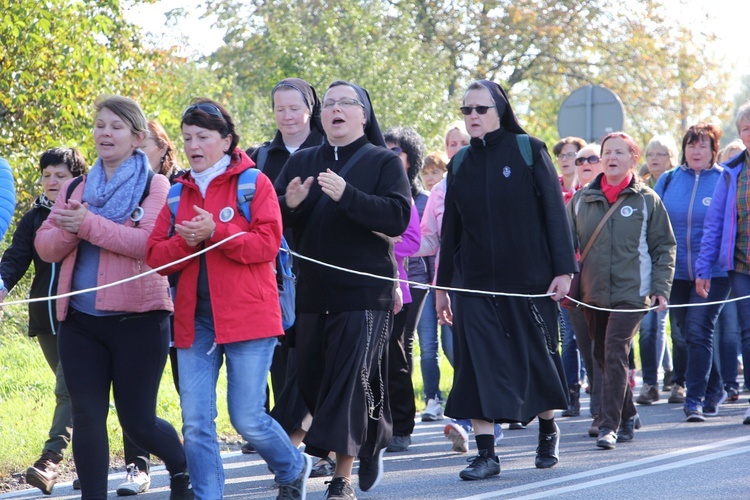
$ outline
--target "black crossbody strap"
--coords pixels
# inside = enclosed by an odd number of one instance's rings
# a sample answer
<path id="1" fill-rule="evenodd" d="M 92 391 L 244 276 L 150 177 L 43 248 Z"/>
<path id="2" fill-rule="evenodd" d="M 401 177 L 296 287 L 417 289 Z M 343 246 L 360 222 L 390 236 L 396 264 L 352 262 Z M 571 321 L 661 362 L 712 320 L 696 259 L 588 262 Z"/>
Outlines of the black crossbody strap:
<path id="1" fill-rule="evenodd" d="M 302 244 L 313 227 L 311 223 L 317 219 L 325 206 L 331 199 L 329 196 L 323 193 L 317 201 L 316 204 L 307 220 L 306 229 L 300 238 L 300 242 L 298 248 L 302 248 Z M 367 143 L 353 154 L 338 173 L 340 177 L 345 178 L 346 173 L 353 167 L 356 162 L 360 159 L 368 152 L 378 147 L 370 143 Z"/>

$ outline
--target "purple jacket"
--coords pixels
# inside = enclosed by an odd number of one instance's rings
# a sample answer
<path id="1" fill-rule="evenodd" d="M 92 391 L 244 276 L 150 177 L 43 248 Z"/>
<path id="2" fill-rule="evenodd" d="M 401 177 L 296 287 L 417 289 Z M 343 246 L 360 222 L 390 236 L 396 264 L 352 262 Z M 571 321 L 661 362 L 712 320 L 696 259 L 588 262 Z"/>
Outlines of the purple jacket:
<path id="1" fill-rule="evenodd" d="M 398 278 L 406 281 L 408 278 L 404 265 L 406 257 L 412 256 L 419 250 L 421 241 L 420 228 L 420 220 L 417 208 L 412 200 L 410 218 L 408 226 L 406 230 L 402 235 L 402 240 L 394 244 L 394 252 L 398 267 Z M 409 304 L 412 300 L 408 285 L 401 281 L 399 284 L 403 295 L 403 304 Z"/>
<path id="2" fill-rule="evenodd" d="M 714 263 L 718 262 L 721 271 L 729 271 L 734 269 L 734 252 L 737 227 L 737 206 L 736 202 L 738 177 L 744 166 L 746 150 L 727 162 L 721 177 L 717 183 L 711 202 L 705 217 L 700 254 L 695 264 L 696 278 L 711 279 L 711 268 Z"/>

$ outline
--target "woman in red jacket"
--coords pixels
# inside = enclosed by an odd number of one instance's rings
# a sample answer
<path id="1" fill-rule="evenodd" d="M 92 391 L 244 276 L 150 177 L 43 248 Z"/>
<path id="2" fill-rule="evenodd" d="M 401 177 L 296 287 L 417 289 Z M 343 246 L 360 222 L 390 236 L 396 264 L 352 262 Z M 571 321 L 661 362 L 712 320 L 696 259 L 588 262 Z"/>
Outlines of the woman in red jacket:
<path id="1" fill-rule="evenodd" d="M 274 348 L 283 332 L 274 265 L 281 239 L 282 225 L 278 201 L 270 180 L 261 173 L 257 177 L 255 194 L 250 205 L 250 222 L 237 207 L 237 186 L 239 174 L 254 165 L 237 145 L 239 141 L 231 116 L 220 104 L 207 99 L 198 99 L 183 112 L 181 127 L 185 152 L 192 169 L 176 181 L 183 185 L 174 221 L 169 206 L 163 207 L 148 243 L 147 262 L 155 267 L 173 262 L 238 233 L 244 233 L 213 250 L 166 269 L 165 275 L 180 271 L 175 302 L 175 345 L 177 349 L 184 438 L 189 470 L 196 498 L 223 498 L 224 474 L 216 433 L 216 383 L 223 360 L 227 362 L 228 408 L 232 424 L 269 464 L 279 484 L 279 498 L 305 498 L 305 483 L 311 468 L 311 460 L 294 447 L 281 426 L 266 413 L 264 408 L 266 383 Z"/>

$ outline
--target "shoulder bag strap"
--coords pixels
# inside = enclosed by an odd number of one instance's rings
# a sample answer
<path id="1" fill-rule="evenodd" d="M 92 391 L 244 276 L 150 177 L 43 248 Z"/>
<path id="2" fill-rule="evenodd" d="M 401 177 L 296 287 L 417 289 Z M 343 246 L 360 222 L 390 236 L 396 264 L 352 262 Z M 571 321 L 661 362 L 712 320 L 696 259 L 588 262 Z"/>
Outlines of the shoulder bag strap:
<path id="1" fill-rule="evenodd" d="M 579 262 L 583 262 L 585 259 L 595 240 L 598 236 L 607 221 L 611 216 L 614 212 L 624 200 L 624 196 L 620 196 L 615 202 L 609 209 L 603 217 L 589 240 L 582 254 Z"/>

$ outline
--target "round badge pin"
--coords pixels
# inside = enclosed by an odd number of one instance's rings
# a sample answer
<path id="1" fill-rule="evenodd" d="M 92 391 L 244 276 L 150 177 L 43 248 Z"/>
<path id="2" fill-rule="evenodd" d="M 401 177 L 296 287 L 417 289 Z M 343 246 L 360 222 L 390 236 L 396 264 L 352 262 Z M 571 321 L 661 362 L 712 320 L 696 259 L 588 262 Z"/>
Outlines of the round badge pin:
<path id="1" fill-rule="evenodd" d="M 509 166 L 505 166 L 502 171 L 503 175 L 507 178 L 511 175 L 511 170 Z"/>
<path id="2" fill-rule="evenodd" d="M 234 209 L 230 207 L 225 207 L 220 211 L 219 216 L 220 221 L 224 222 L 225 223 L 230 221 L 234 216 Z"/>
<path id="3" fill-rule="evenodd" d="M 703 205 L 708 207 L 710 205 L 711 201 L 711 197 L 704 197 L 702 201 Z"/>
<path id="4" fill-rule="evenodd" d="M 628 206 L 623 206 L 620 211 L 621 215 L 624 217 L 630 217 L 633 213 L 634 211 L 632 207 Z"/>
<path id="5" fill-rule="evenodd" d="M 145 213 L 144 209 L 142 207 L 138 206 L 132 213 L 130 217 L 131 221 L 135 222 L 139 222 L 143 217 Z"/>

